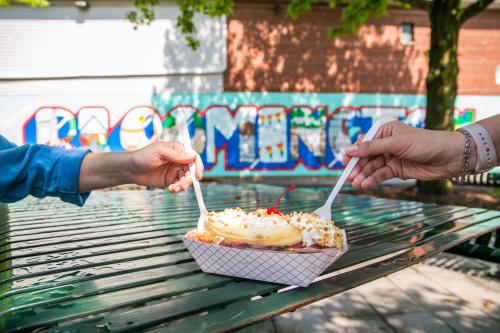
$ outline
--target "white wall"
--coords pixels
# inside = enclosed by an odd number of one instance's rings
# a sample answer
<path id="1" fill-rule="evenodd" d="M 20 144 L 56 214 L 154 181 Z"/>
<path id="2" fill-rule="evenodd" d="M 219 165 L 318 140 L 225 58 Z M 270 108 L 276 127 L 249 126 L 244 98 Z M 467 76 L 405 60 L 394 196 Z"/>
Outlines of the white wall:
<path id="1" fill-rule="evenodd" d="M 37 9 L 15 5 L 0 9 L 0 134 L 19 144 L 23 142 L 22 125 L 38 108 L 46 106 L 60 106 L 75 112 L 86 106 L 104 106 L 110 111 L 110 120 L 113 124 L 134 106 L 151 104 L 151 92 L 223 92 L 223 73 L 226 68 L 226 18 L 196 17 L 201 48 L 195 52 L 188 48 L 175 27 L 175 20 L 178 14 L 177 6 L 172 2 L 157 7 L 155 21 L 149 26 L 142 26 L 134 30 L 132 24 L 125 19 L 126 12 L 132 9 L 132 1 L 91 1 L 90 9 L 82 11 L 73 6 L 73 1 L 51 1 L 51 8 Z"/>
<path id="2" fill-rule="evenodd" d="M 226 67 L 226 27 L 225 18 L 197 17 L 195 21 L 201 46 L 195 53 L 186 46 L 183 38 L 175 27 L 175 20 L 179 12 L 175 4 L 163 4 L 156 9 L 157 20 L 148 26 L 141 26 L 135 31 L 132 24 L 125 19 L 126 12 L 131 10 L 132 0 L 125 2 L 106 3 L 92 1 L 89 10 L 80 10 L 73 6 L 73 1 L 55 2 L 49 9 L 35 9 L 23 6 L 15 6 L 4 8 L 0 11 L 0 78 L 32 78 L 117 76 L 140 75 L 158 75 L 188 73 L 223 73 Z"/>
<path id="3" fill-rule="evenodd" d="M 221 74 L 211 74 L 209 75 L 188 75 L 151 78 L 117 78 L 95 79 L 23 81 L 11 82 L 0 82 L 0 134 L 18 144 L 23 144 L 23 125 L 33 114 L 36 110 L 42 107 L 64 107 L 75 113 L 83 107 L 92 106 L 102 106 L 109 110 L 111 124 L 115 124 L 127 111 L 136 106 L 151 104 L 151 96 L 155 87 L 157 91 L 184 92 L 219 92 L 223 90 Z"/>

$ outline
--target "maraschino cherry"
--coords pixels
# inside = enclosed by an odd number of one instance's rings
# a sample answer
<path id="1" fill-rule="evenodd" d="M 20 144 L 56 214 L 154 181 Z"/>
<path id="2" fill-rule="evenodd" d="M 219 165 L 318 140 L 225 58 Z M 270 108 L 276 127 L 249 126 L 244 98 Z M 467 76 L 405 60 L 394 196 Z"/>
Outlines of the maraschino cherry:
<path id="1" fill-rule="evenodd" d="M 296 187 L 295 185 L 291 185 L 284 191 L 281 194 L 277 200 L 275 206 L 272 208 L 268 208 L 266 212 L 269 215 L 275 214 L 279 215 L 283 215 L 277 208 L 282 198 L 286 193 L 295 189 L 296 189 Z"/>

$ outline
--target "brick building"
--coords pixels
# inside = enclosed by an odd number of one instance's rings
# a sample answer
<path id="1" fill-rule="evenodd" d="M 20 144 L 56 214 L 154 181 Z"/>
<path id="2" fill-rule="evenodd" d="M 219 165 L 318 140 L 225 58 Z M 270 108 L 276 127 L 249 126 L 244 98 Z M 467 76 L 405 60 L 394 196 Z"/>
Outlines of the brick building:
<path id="1" fill-rule="evenodd" d="M 427 12 L 416 10 L 390 9 L 388 15 L 379 19 L 373 19 L 360 29 L 358 37 L 327 38 L 327 27 L 340 23 L 340 10 L 330 10 L 324 5 L 318 5 L 295 21 L 283 17 L 287 6 L 275 1 L 241 1 L 236 4 L 233 15 L 228 18 L 228 67 L 224 76 L 224 91 L 330 92 L 353 93 L 390 93 L 425 94 L 425 82 L 428 66 L 426 54 L 430 47 L 430 28 Z M 500 95 L 500 2 L 468 21 L 461 30 L 459 44 L 459 95 Z M 408 28 L 413 35 L 412 40 L 404 41 L 403 30 Z"/>

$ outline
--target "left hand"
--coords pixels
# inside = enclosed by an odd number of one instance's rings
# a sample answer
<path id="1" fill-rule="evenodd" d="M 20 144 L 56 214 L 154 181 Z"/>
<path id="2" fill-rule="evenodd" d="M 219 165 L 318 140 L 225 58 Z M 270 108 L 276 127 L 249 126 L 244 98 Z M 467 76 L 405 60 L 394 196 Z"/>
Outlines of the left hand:
<path id="1" fill-rule="evenodd" d="M 131 182 L 140 185 L 165 188 L 166 186 L 170 192 L 175 193 L 186 190 L 192 183 L 188 163 L 196 162 L 196 179 L 201 180 L 204 168 L 200 156 L 193 152 L 185 152 L 184 147 L 180 142 L 156 142 L 138 150 L 130 153 L 130 163 L 128 171 Z"/>

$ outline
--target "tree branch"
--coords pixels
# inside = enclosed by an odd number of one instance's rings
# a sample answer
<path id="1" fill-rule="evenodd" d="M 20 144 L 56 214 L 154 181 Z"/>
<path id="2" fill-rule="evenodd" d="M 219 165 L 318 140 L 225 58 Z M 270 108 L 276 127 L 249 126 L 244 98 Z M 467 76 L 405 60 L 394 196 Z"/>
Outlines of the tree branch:
<path id="1" fill-rule="evenodd" d="M 477 14 L 483 10 L 495 0 L 477 0 L 477 1 L 473 3 L 467 7 L 462 10 L 460 16 L 459 15 L 460 24 L 462 24 L 472 17 Z"/>
<path id="2" fill-rule="evenodd" d="M 410 5 L 414 8 L 423 9 L 421 10 L 429 11 L 431 6 L 431 2 L 427 0 L 399 0 L 395 2 L 397 2 L 405 4 Z"/>

